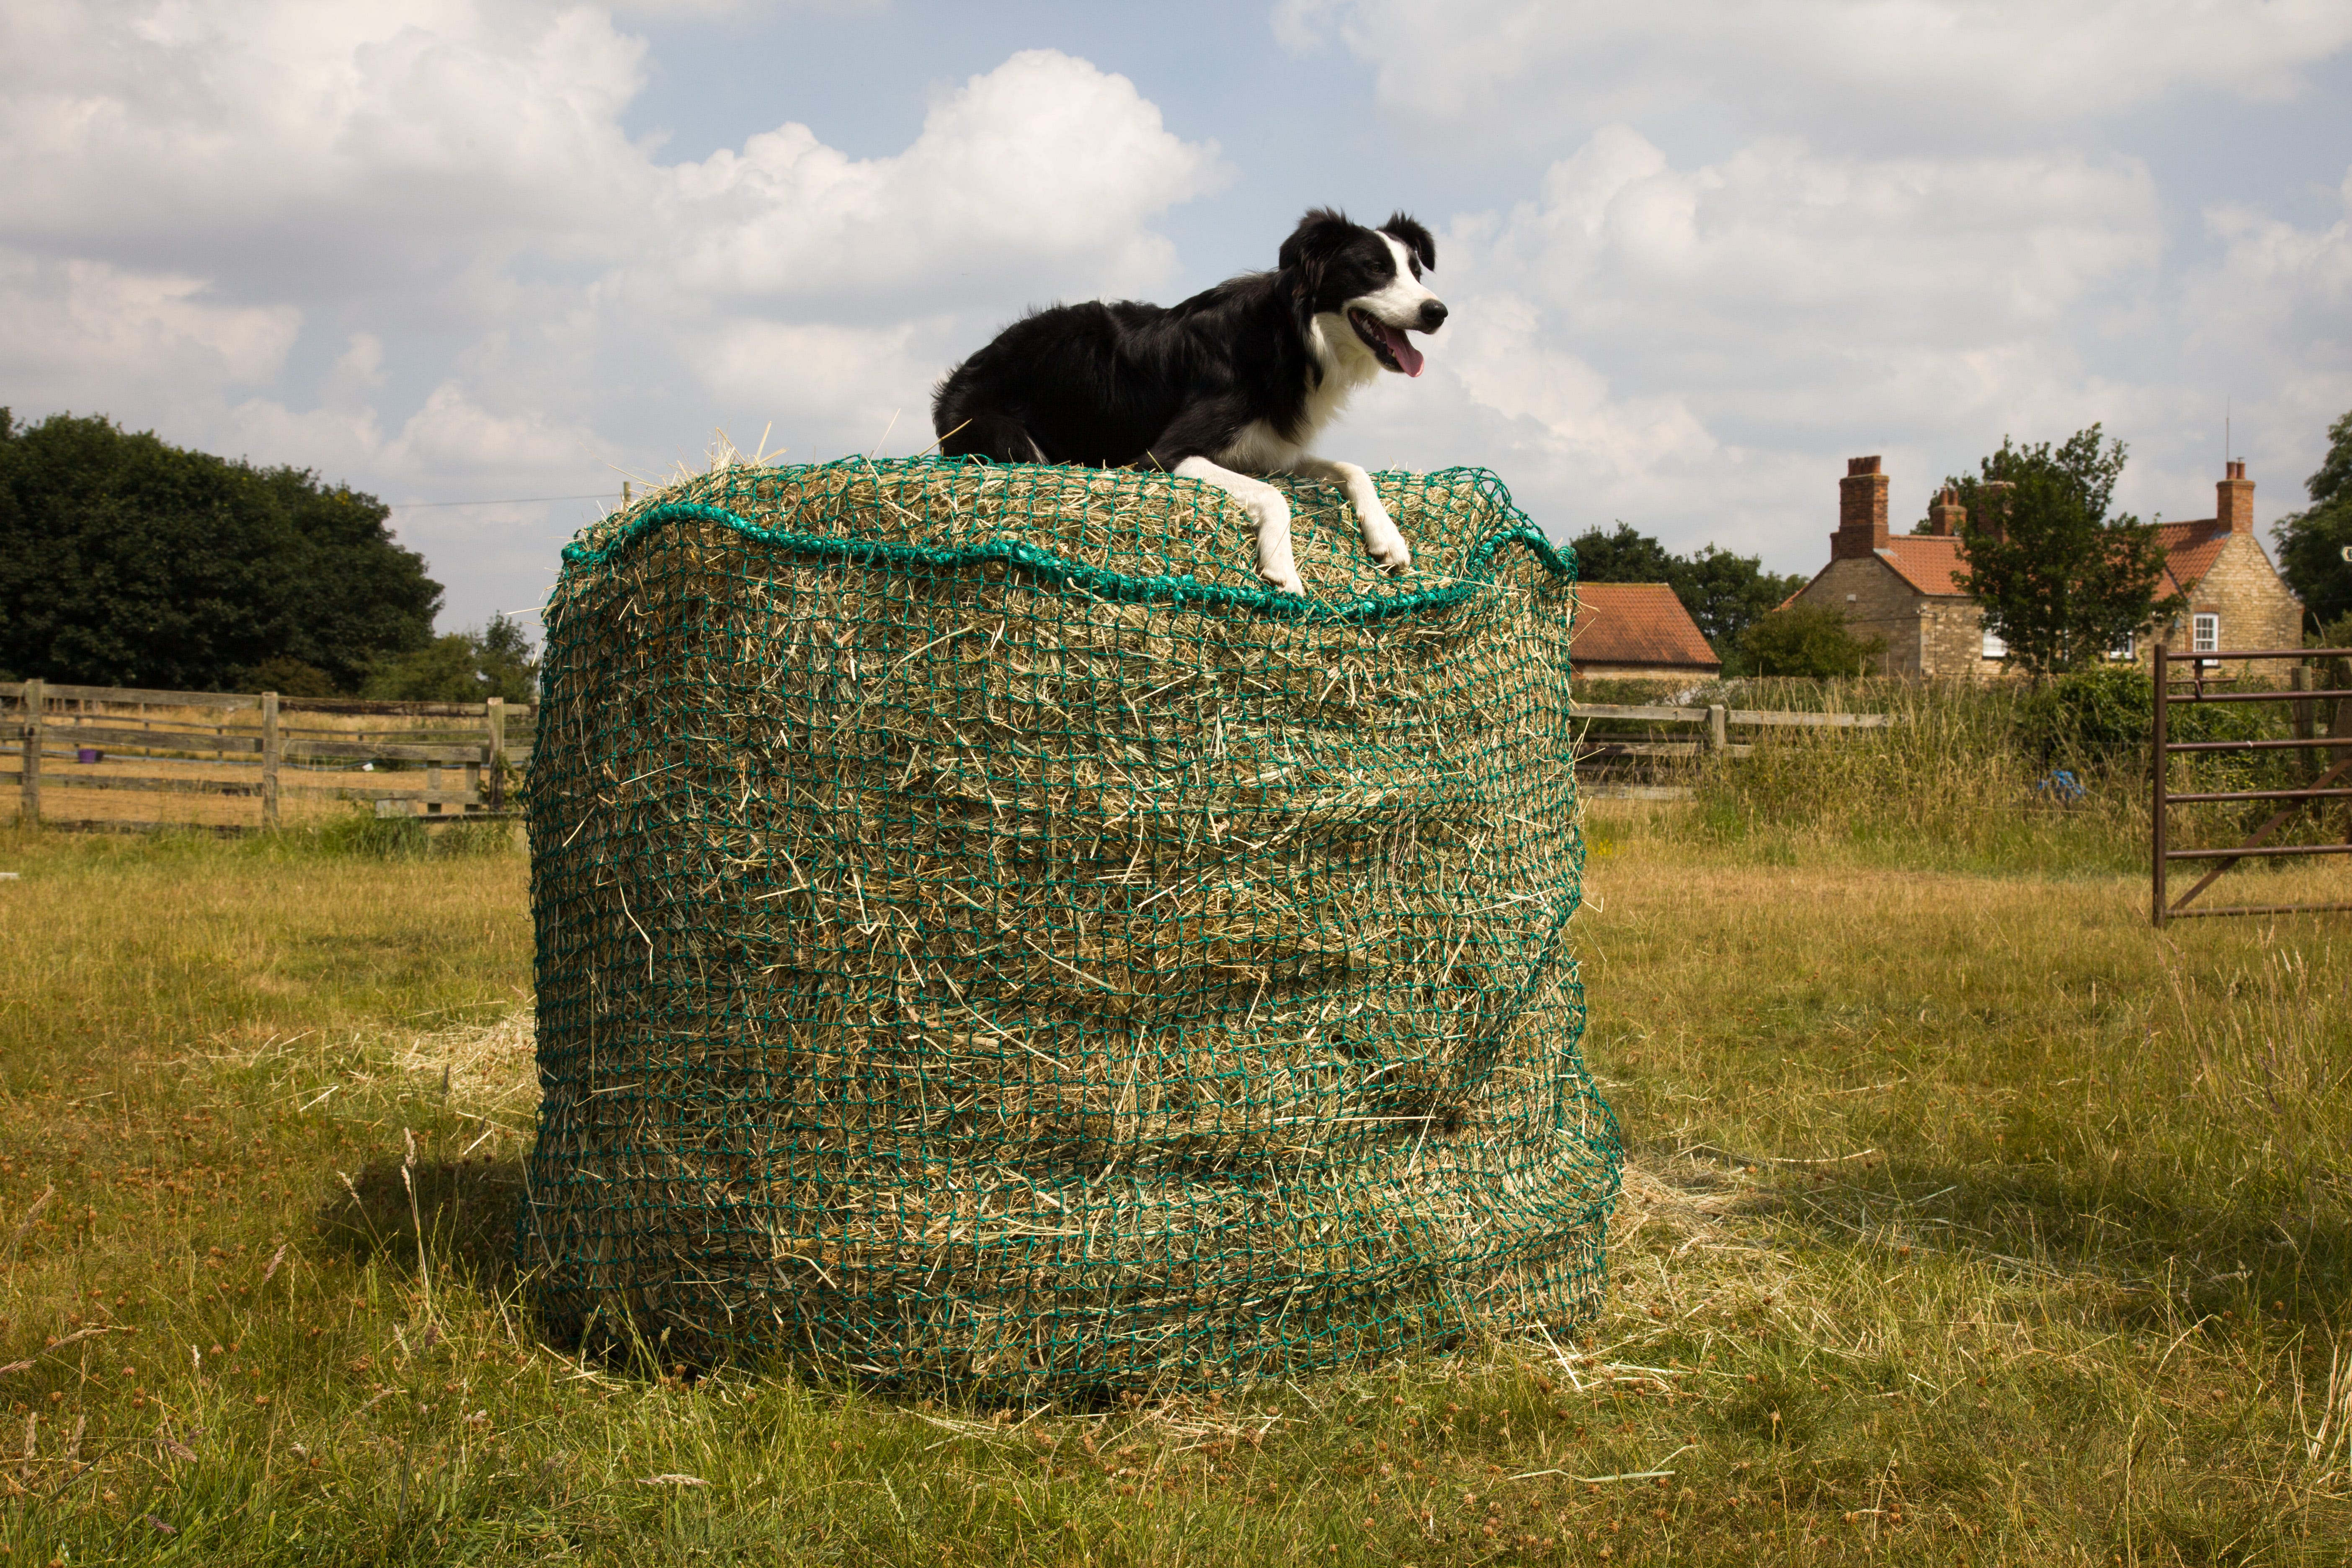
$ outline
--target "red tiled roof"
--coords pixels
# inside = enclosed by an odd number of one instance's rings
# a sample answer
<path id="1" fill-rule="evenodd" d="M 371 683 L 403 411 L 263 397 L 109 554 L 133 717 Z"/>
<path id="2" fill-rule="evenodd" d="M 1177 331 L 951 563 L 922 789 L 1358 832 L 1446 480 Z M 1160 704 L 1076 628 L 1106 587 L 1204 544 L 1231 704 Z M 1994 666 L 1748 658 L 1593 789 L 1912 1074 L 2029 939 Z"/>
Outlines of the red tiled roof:
<path id="1" fill-rule="evenodd" d="M 2167 552 L 2167 576 L 2162 590 L 2187 592 L 2210 571 L 2231 531 L 2219 518 L 2158 524 L 2157 532 Z"/>
<path id="2" fill-rule="evenodd" d="M 1947 535 L 1895 535 L 1889 538 L 1887 549 L 1879 554 L 1916 590 L 1932 595 L 1960 595 L 1965 594 L 1958 577 L 1963 567 L 1958 553 L 1958 538 Z"/>
<path id="3" fill-rule="evenodd" d="M 1592 583 L 1579 584 L 1570 654 L 1572 665 L 1633 665 L 1717 670 L 1721 663 L 1670 586 L 1661 584 Z"/>
<path id="4" fill-rule="evenodd" d="M 1945 535 L 1894 535 L 1879 556 L 1910 585 L 1925 595 L 1965 595 L 1959 576 L 1965 566 L 1958 554 L 1958 538 Z M 2159 588 L 2159 596 L 2175 591 L 2187 592 L 2210 571 L 2230 531 L 2217 519 L 2158 524 L 2158 538 L 2168 552 L 2167 577 Z"/>

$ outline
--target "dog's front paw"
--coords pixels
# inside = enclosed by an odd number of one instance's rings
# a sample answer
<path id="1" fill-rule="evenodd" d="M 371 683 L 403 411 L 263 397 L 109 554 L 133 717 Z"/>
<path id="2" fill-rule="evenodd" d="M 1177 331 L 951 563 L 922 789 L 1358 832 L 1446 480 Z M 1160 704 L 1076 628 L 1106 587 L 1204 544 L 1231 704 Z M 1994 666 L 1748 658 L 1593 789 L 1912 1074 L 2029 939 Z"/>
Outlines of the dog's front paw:
<path id="1" fill-rule="evenodd" d="M 1378 500 L 1369 499 L 1358 504 L 1362 535 L 1367 552 L 1375 563 L 1391 572 L 1400 572 L 1410 566 L 1412 558 L 1410 548 L 1402 533 Z"/>
<path id="2" fill-rule="evenodd" d="M 1246 502 L 1256 524 L 1257 569 L 1261 577 L 1281 592 L 1303 596 L 1306 589 L 1297 567 L 1290 527 L 1291 518 L 1288 506 L 1277 492 L 1266 486 Z"/>

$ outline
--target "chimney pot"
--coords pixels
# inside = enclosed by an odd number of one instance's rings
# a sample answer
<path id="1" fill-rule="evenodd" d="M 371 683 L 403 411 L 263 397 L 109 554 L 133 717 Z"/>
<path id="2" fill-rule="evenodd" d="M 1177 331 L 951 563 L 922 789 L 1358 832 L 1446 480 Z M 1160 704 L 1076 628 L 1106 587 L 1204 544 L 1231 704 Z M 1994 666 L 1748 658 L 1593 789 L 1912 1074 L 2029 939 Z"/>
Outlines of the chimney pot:
<path id="1" fill-rule="evenodd" d="M 1959 504 L 1959 492 L 1956 487 L 1947 486 L 1942 489 L 1929 510 L 1928 533 L 1937 536 L 1951 536 L 1958 533 L 1966 521 L 1966 509 Z"/>
<path id="2" fill-rule="evenodd" d="M 1876 474 L 1881 471 L 1881 456 L 1850 458 L 1848 467 L 1848 477 Z"/>

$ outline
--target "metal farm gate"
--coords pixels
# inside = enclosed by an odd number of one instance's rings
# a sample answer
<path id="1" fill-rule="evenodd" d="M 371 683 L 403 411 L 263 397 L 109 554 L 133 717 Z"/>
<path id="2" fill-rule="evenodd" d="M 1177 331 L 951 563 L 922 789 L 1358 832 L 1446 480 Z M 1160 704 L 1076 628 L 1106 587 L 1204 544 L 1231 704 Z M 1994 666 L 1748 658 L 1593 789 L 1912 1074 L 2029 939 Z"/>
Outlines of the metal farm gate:
<path id="1" fill-rule="evenodd" d="M 2352 831 L 2340 842 L 2273 846 L 2265 840 L 2306 809 L 2325 813 L 2328 802 L 2352 798 L 2352 679 L 2347 675 L 2350 648 L 2174 652 L 2168 642 L 2158 647 L 2152 726 L 2152 922 L 2159 929 L 2175 918 L 2352 910 L 2352 902 L 2187 907 L 2241 859 L 2352 854 Z M 2323 751 L 2323 771 L 2301 787 L 2173 792 L 2170 785 L 2175 756 Z M 2294 738 L 2175 742 L 2171 738 L 2170 710 L 2175 705 L 2263 701 L 2294 703 Z M 2284 803 L 2263 824 L 2234 847 L 2176 848 L 2169 844 L 2169 810 L 2176 805 L 2258 800 Z M 2208 689 L 2229 679 L 2207 672 L 2227 664 L 2292 660 L 2288 689 Z M 2210 863 L 2210 869 L 2177 900 L 2168 900 L 2168 869 L 2173 861 Z M 2174 675 L 2175 666 L 2189 667 L 2185 678 Z M 2329 714 L 2322 735 L 2322 711 Z M 2325 670 L 2332 679 L 2313 679 Z"/>

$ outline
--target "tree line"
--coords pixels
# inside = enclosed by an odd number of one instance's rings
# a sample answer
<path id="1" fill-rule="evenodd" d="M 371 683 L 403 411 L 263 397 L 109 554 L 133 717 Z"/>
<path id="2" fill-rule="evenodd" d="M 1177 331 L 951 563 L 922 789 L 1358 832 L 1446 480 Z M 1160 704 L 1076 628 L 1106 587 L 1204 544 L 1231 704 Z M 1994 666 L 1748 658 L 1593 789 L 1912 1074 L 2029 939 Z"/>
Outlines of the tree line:
<path id="1" fill-rule="evenodd" d="M 376 498 L 291 467 L 263 468 L 170 445 L 151 433 L 128 433 L 105 417 L 58 414 L 28 426 L 0 407 L 0 679 L 186 690 L 277 690 L 294 697 L 346 695 L 426 700 L 532 700 L 537 665 L 520 625 L 501 616 L 484 627 L 436 636 L 432 627 L 445 598 L 421 555 L 398 544 L 387 527 L 390 509 Z"/>
<path id="2" fill-rule="evenodd" d="M 435 636 L 445 590 L 388 531 L 389 508 L 376 498 L 291 467 L 262 468 L 177 447 L 100 417 L 59 414 L 24 426 L 0 406 L 0 679 L 179 689 L 275 689 L 289 695 L 458 700 L 534 696 L 537 659 L 520 624 L 501 615 L 483 627 Z M 2095 425 L 2058 443 L 2004 443 L 1970 474 L 1947 477 L 1968 512 L 1959 537 L 1963 583 L 2020 666 L 2040 674 L 2081 667 L 2183 606 L 2158 595 L 2166 558 L 2154 526 L 2111 508 L 2127 451 Z M 1583 581 L 1665 583 L 1685 607 L 1729 675 L 1858 675 L 1881 649 L 1851 631 L 1835 607 L 1787 604 L 1807 580 L 1711 544 L 1681 555 L 1621 521 L 1571 540 Z M 2327 456 L 2305 485 L 2311 505 L 2273 528 L 2283 576 L 2305 605 L 2314 636 L 2352 644 L 2352 412 L 2330 426 Z"/>

